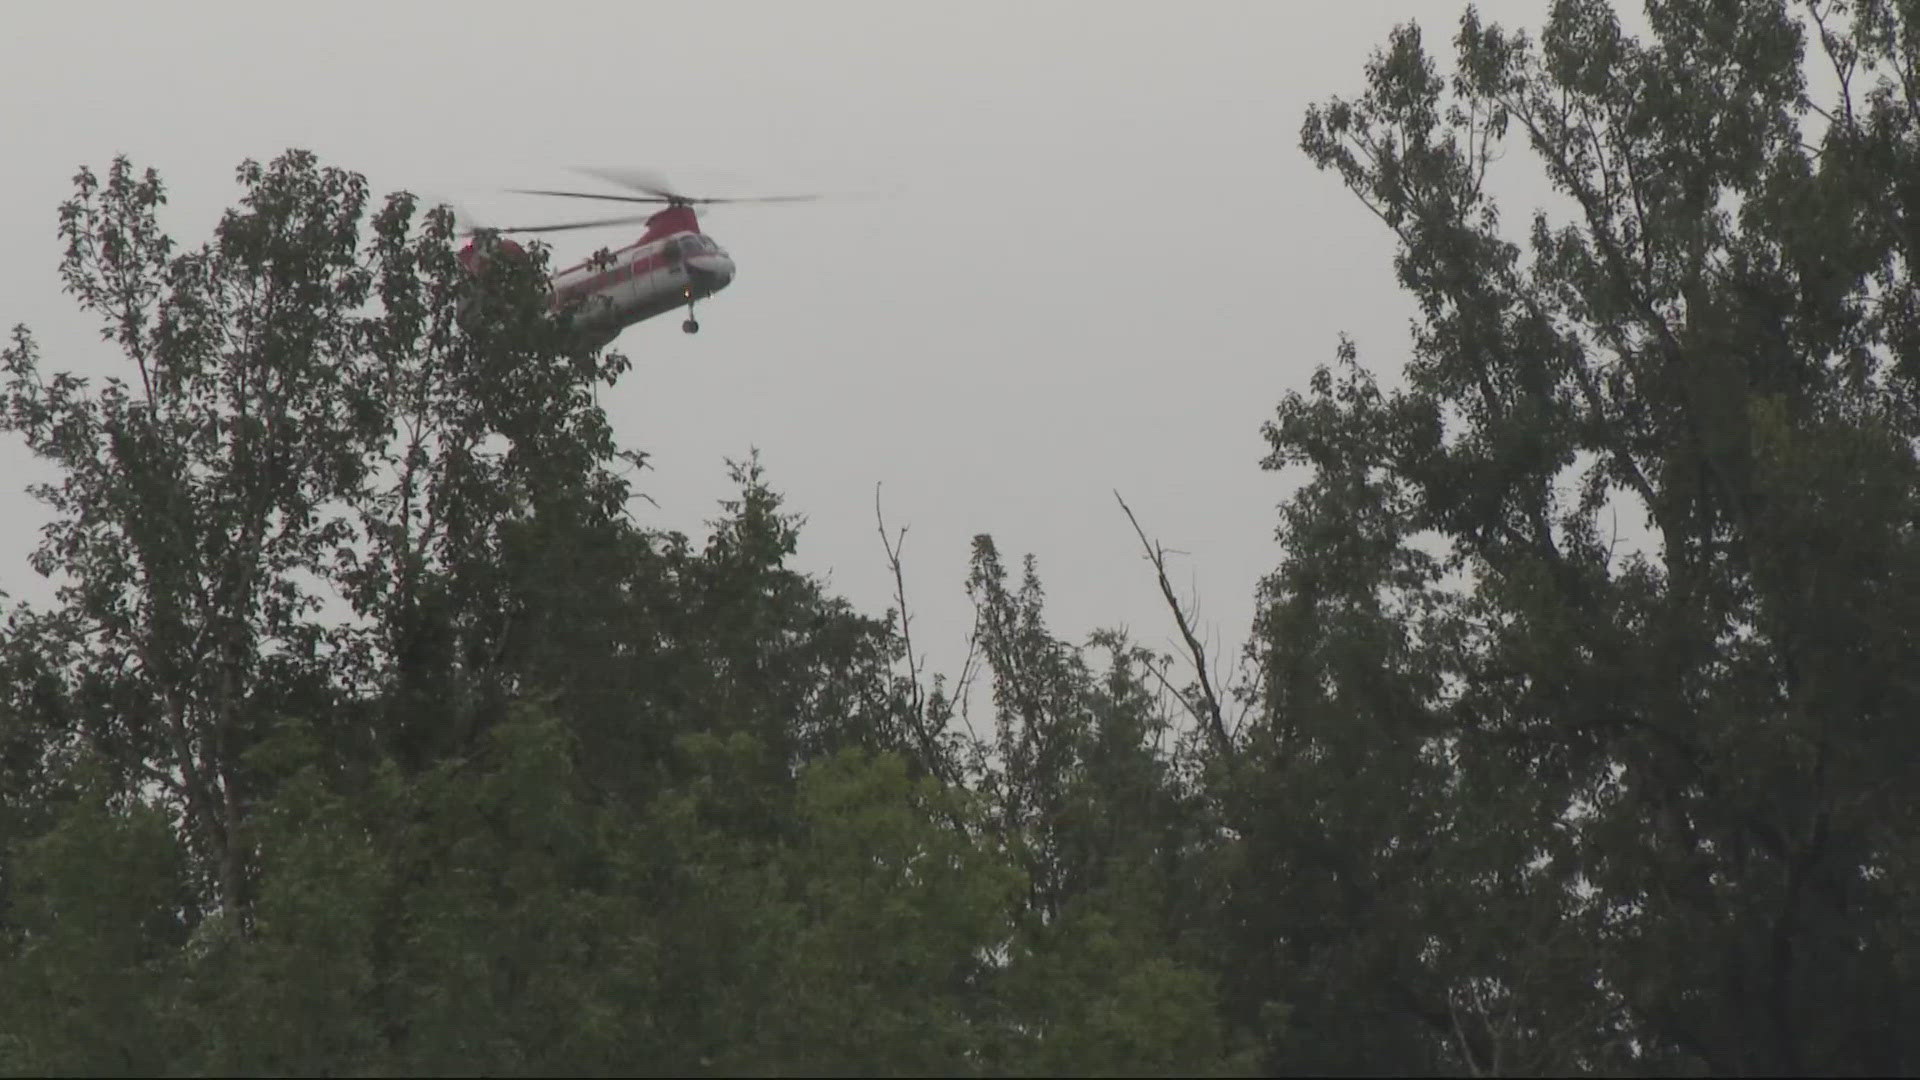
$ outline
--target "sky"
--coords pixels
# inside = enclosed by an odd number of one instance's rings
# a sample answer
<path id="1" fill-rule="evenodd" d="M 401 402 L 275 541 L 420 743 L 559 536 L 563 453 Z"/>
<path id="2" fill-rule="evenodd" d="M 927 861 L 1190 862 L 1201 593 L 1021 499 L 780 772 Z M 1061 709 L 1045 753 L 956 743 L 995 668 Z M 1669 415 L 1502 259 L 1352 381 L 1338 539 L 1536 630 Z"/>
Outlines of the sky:
<path id="1" fill-rule="evenodd" d="M 1174 555 L 1171 570 L 1215 650 L 1231 655 L 1247 637 L 1257 582 L 1280 562 L 1277 507 L 1298 478 L 1261 470 L 1263 423 L 1349 333 L 1370 365 L 1390 372 L 1406 359 L 1411 304 L 1395 289 L 1385 228 L 1296 148 L 1307 105 L 1362 89 L 1364 61 L 1398 23 L 1417 20 L 1442 52 L 1465 4 L 1411 0 L 1170 4 L 1127 2 L 532 4 L 482 0 L 461 3 L 10 5 L 0 41 L 0 327 L 26 322 L 40 340 L 44 370 L 108 375 L 122 363 L 59 288 L 55 212 L 82 163 L 102 172 L 117 153 L 159 170 L 171 193 L 163 220 L 177 240 L 196 247 L 237 195 L 234 167 L 297 146 L 366 176 L 377 194 L 404 188 L 499 226 L 577 217 L 582 205 L 509 194 L 504 188 L 592 186 L 568 166 L 650 168 L 696 194 L 850 193 L 818 203 L 717 208 L 701 220 L 739 265 L 733 286 L 700 308 L 701 334 L 682 335 L 675 315 L 630 327 L 615 344 L 635 366 L 601 401 L 623 445 L 652 455 L 635 518 L 700 537 L 730 488 L 724 461 L 758 449 L 772 483 L 807 520 L 795 564 L 873 615 L 892 605 L 893 584 L 874 522 L 876 484 L 891 527 L 906 526 L 905 578 L 916 641 L 935 670 L 958 671 L 972 614 L 963 587 L 972 536 L 990 532 L 1005 557 L 1036 556 L 1055 633 L 1077 641 L 1096 628 L 1126 626 L 1140 642 L 1171 651 L 1177 639 L 1115 490 Z M 13 439 L 0 439 L 0 591 L 35 601 L 50 591 L 25 565 L 48 513 L 21 489 L 52 474 Z M 1547 0 L 1481 0 L 1484 20 L 1537 28 Z M 638 235 L 619 229 L 558 236 L 559 265 Z"/>

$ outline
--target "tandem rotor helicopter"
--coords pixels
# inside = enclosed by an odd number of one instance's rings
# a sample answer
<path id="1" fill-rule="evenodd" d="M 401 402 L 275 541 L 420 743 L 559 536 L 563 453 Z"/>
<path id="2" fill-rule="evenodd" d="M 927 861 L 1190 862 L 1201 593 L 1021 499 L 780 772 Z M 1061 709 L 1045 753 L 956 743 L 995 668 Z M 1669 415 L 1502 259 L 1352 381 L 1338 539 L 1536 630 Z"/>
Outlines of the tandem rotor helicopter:
<path id="1" fill-rule="evenodd" d="M 467 229 L 469 241 L 460 253 L 461 262 L 472 270 L 483 256 L 475 244 L 481 236 L 497 237 L 502 250 L 522 251 L 508 236 L 638 224 L 645 224 L 645 234 L 629 245 L 600 254 L 555 273 L 550 279 L 556 308 L 579 301 L 574 319 L 580 330 L 600 345 L 607 343 L 629 326 L 685 305 L 688 312 L 681 329 L 690 335 L 699 331 L 693 305 L 726 287 L 734 277 L 735 264 L 725 250 L 702 232 L 693 207 L 711 204 L 805 202 L 820 198 L 812 194 L 745 197 L 699 197 L 679 193 L 650 173 L 584 168 L 572 170 L 633 191 L 634 195 L 543 189 L 508 189 L 514 193 L 638 204 L 665 204 L 657 211 L 545 225 Z"/>

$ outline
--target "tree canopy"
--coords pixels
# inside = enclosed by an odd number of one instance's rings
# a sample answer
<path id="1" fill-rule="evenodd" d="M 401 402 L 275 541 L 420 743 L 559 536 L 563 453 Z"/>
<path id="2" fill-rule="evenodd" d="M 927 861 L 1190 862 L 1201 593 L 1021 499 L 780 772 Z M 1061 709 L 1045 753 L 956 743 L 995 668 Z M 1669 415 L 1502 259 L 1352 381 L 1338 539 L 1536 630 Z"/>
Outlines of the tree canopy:
<path id="1" fill-rule="evenodd" d="M 59 218 L 64 284 L 125 363 L 108 379 L 49 375 L 26 327 L 0 353 L 0 426 L 55 468 L 35 570 L 56 586 L 50 603 L 14 607 L 0 635 L 0 1073 L 1044 1074 L 1888 1074 L 1920 1072 L 1920 727 L 1920 127 L 1920 8 L 1894 0 L 1650 0 L 1640 38 L 1601 0 L 1560 0 L 1533 34 L 1462 16 L 1445 59 L 1406 25 L 1367 64 L 1364 89 L 1310 109 L 1300 147 L 1393 233 L 1397 279 L 1418 306 L 1406 363 L 1376 372 L 1349 342 L 1273 415 L 1266 466 L 1294 478 L 1238 679 L 1222 682 L 1142 524 L 1134 521 L 1184 652 L 1168 657 L 1112 630 L 1065 638 L 1049 625 L 1040 568 L 977 536 L 963 582 L 977 618 L 962 671 L 925 672 L 904 605 L 866 615 L 791 565 L 802 523 L 751 456 L 703 540 L 641 527 L 625 512 L 646 454 L 620 445 L 595 402 L 629 364 L 577 335 L 549 295 L 544 248 L 461 264 L 452 217 L 297 151 L 239 168 L 240 201 L 195 249 L 162 230 L 163 183 L 126 160 L 80 174 Z M 1488 176 L 1531 160 L 1559 200 L 1511 226 Z"/>

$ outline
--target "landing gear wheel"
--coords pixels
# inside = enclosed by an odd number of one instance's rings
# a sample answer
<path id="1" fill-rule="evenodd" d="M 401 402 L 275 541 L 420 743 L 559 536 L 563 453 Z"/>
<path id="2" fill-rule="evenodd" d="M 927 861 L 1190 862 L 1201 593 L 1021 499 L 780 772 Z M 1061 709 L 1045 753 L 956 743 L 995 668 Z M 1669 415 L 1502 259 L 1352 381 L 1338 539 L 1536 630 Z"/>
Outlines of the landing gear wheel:
<path id="1" fill-rule="evenodd" d="M 683 322 L 682 327 L 683 331 L 688 334 L 694 334 L 698 332 L 700 328 L 699 324 L 694 318 L 688 318 Z"/>

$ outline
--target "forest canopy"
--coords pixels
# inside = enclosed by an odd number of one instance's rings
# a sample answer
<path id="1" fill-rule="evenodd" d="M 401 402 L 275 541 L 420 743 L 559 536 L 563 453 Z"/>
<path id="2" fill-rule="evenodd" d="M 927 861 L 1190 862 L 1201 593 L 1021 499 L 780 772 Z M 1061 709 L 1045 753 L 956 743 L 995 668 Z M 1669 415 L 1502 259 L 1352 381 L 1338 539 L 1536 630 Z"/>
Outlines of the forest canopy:
<path id="1" fill-rule="evenodd" d="M 963 581 L 977 618 L 962 671 L 926 671 L 904 607 L 862 613 L 792 565 L 801 523 L 751 456 L 703 541 L 640 526 L 627 512 L 644 452 L 621 445 L 596 400 L 630 365 L 581 341 L 549 299 L 544 249 L 462 265 L 453 216 L 297 151 L 238 169 L 239 203 L 193 248 L 162 230 L 163 182 L 126 159 L 80 173 L 59 217 L 62 281 L 121 361 L 110 378 L 51 374 L 26 326 L 0 352 L 0 428 L 51 466 L 44 537 L 28 568 L 53 582 L 51 601 L 11 608 L 0 636 L 0 1073 L 1079 1074 L 1920 1073 L 1920 533 L 1920 9 L 1904 0 L 1651 0 L 1639 38 L 1600 0 L 1560 0 L 1537 31 L 1502 30 L 1467 11 L 1444 49 L 1406 25 L 1367 63 L 1361 92 L 1310 109 L 1299 146 L 1395 237 L 1394 273 L 1418 309 L 1404 361 L 1379 369 L 1347 343 L 1266 424 L 1267 467 L 1294 480 L 1244 656 L 1209 655 L 1142 527 L 1180 649 L 1170 657 L 1110 630 L 1069 638 L 1049 626 L 1039 569 L 979 535 Z M 1488 174 L 1531 164 L 1554 188 L 1555 208 L 1497 207 Z"/>

